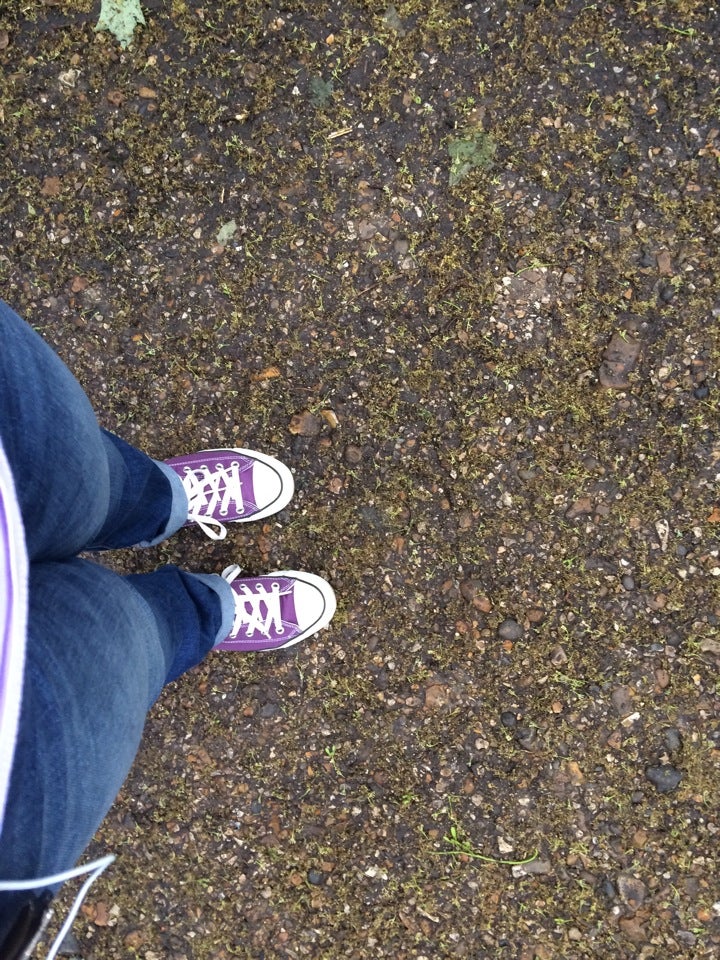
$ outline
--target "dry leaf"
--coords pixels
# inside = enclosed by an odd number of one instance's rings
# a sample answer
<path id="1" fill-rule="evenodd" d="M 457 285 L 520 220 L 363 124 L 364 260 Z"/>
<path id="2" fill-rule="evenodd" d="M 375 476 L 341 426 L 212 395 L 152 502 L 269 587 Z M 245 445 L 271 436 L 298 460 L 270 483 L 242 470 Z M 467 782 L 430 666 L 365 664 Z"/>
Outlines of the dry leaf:
<path id="1" fill-rule="evenodd" d="M 715 523 L 720 523 L 720 506 L 715 506 L 712 511 L 708 518 L 708 522 Z"/>
<path id="2" fill-rule="evenodd" d="M 141 86 L 138 91 L 140 97 L 146 99 L 157 99 L 158 95 L 156 91 L 146 86 Z"/>
<path id="3" fill-rule="evenodd" d="M 281 376 L 281 372 L 279 368 L 275 366 L 269 366 L 262 371 L 251 376 L 251 380 L 255 382 L 263 381 L 279 377 Z"/>
<path id="4" fill-rule="evenodd" d="M 89 282 L 87 278 L 77 275 L 79 276 L 75 276 L 71 282 L 71 290 L 73 293 L 77 293 L 81 292 L 87 288 L 89 284 Z"/>

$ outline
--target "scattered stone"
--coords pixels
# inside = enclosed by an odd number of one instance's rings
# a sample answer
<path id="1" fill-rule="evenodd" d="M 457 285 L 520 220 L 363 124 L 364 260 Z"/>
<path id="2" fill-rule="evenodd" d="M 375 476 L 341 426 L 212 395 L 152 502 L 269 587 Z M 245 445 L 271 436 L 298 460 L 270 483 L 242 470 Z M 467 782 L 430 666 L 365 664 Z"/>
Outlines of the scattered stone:
<path id="1" fill-rule="evenodd" d="M 550 861 L 537 859 L 524 864 L 517 864 L 512 867 L 512 874 L 515 879 L 520 879 L 527 876 L 534 875 L 546 875 L 552 873 L 552 866 Z"/>
<path id="2" fill-rule="evenodd" d="M 107 91 L 106 98 L 107 102 L 112 106 L 119 108 L 125 100 L 125 96 L 121 90 L 115 89 Z"/>
<path id="3" fill-rule="evenodd" d="M 641 828 L 640 828 L 633 833 L 633 843 L 636 848 L 641 850 L 646 846 L 649 836 L 647 831 Z"/>
<path id="4" fill-rule="evenodd" d="M 319 870 L 313 868 L 308 870 L 307 877 L 309 884 L 317 886 L 321 885 L 324 881 L 324 877 L 323 873 Z"/>
<path id="5" fill-rule="evenodd" d="M 629 376 L 634 369 L 640 355 L 641 345 L 638 341 L 626 334 L 616 331 L 612 336 L 605 350 L 599 373 L 600 385 L 606 389 L 626 389 L 629 385 Z"/>
<path id="6" fill-rule="evenodd" d="M 482 582 L 475 579 L 469 579 L 461 582 L 460 587 L 460 592 L 463 598 L 477 609 L 484 613 L 489 613 L 492 609 L 492 602 L 484 595 Z"/>
<path id="7" fill-rule="evenodd" d="M 706 653 L 711 653 L 717 656 L 720 656 L 720 641 L 710 638 L 706 638 L 700 641 L 699 646 L 700 651 Z"/>
<path id="8" fill-rule="evenodd" d="M 468 602 L 472 602 L 482 589 L 482 582 L 476 579 L 468 579 L 460 582 L 460 592 L 463 598 Z"/>
<path id="9" fill-rule="evenodd" d="M 514 729 L 517 725 L 517 718 L 516 714 L 511 711 L 502 711 L 500 718 L 502 725 L 508 729 Z"/>
<path id="10" fill-rule="evenodd" d="M 621 578 L 621 583 L 624 589 L 628 591 L 631 591 L 635 589 L 635 582 L 633 577 L 627 574 Z"/>
<path id="11" fill-rule="evenodd" d="M 424 706 L 426 710 L 434 710 L 443 707 L 449 702 L 451 694 L 450 688 L 445 684 L 435 682 L 426 687 L 424 693 Z"/>
<path id="12" fill-rule="evenodd" d="M 524 634 L 524 631 L 521 625 L 516 621 L 512 619 L 507 619 L 502 622 L 498 628 L 498 636 L 504 640 L 516 641 L 522 638 Z"/>
<path id="13" fill-rule="evenodd" d="M 562 666 L 568 662 L 568 658 L 567 654 L 562 646 L 558 645 L 553 650 L 550 658 L 552 664 L 556 667 Z"/>
<path id="14" fill-rule="evenodd" d="M 678 788 L 682 778 L 682 772 L 671 766 L 668 765 L 664 766 L 654 766 L 646 768 L 645 773 L 646 777 L 656 788 L 661 793 L 669 793 Z"/>
<path id="15" fill-rule="evenodd" d="M 614 708 L 617 714 L 621 719 L 629 715 L 633 712 L 633 706 L 630 692 L 626 686 L 621 686 L 614 689 L 611 694 L 611 700 Z"/>
<path id="16" fill-rule="evenodd" d="M 621 918 L 619 921 L 619 926 L 622 932 L 626 937 L 634 942 L 639 943 L 644 942 L 647 938 L 647 934 L 645 929 L 637 918 Z"/>
<path id="17" fill-rule="evenodd" d="M 661 276 L 672 276 L 674 271 L 673 272 L 672 259 L 670 253 L 667 249 L 660 250 L 656 257 L 658 272 Z"/>
<path id="18" fill-rule="evenodd" d="M 306 437 L 313 437 L 318 435 L 322 428 L 323 420 L 307 411 L 297 414 L 292 417 L 288 428 L 290 433 Z"/>
<path id="19" fill-rule="evenodd" d="M 129 948 L 137 951 L 144 944 L 146 937 L 145 932 L 139 929 L 134 929 L 125 935 L 124 940 L 124 945 Z M 76 947 L 73 951 L 73 955 L 78 955 L 80 948 L 78 943 Z M 65 941 L 63 941 L 63 946 L 61 953 L 65 950 Z"/>
<path id="20" fill-rule="evenodd" d="M 471 512 L 465 509 L 458 514 L 458 525 L 459 529 L 464 531 L 469 530 L 474 526 L 474 518 Z"/>
<path id="21" fill-rule="evenodd" d="M 525 750 L 532 751 L 541 745 L 541 741 L 537 729 L 525 726 L 519 726 L 515 732 L 515 738 L 519 745 Z"/>
<path id="22" fill-rule="evenodd" d="M 666 748 L 669 753 L 675 753 L 682 749 L 682 737 L 680 731 L 676 728 L 672 727 L 665 730 L 663 734 L 663 738 Z"/>
<path id="23" fill-rule="evenodd" d="M 568 519 L 575 519 L 581 516 L 592 514 L 593 510 L 593 500 L 589 497 L 582 497 L 573 502 L 569 508 L 565 511 L 565 517 Z"/>
<path id="24" fill-rule="evenodd" d="M 620 897 L 631 909 L 636 910 L 640 908 L 644 902 L 647 894 L 647 889 L 644 883 L 636 877 L 626 874 L 621 874 L 617 880 L 617 886 Z"/>
<path id="25" fill-rule="evenodd" d="M 360 464 L 363 458 L 362 450 L 358 446 L 352 445 L 347 445 L 344 450 L 344 458 L 347 463 L 352 466 L 356 466 Z"/>
<path id="26" fill-rule="evenodd" d="M 377 232 L 377 226 L 368 220 L 360 220 L 357 225 L 357 233 L 361 240 L 370 240 Z"/>

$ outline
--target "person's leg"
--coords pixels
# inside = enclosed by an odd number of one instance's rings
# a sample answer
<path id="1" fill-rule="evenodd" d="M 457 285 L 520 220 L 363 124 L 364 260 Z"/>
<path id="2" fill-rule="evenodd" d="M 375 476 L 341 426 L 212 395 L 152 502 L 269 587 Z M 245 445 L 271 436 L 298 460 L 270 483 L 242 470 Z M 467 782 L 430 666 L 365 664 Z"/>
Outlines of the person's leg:
<path id="1" fill-rule="evenodd" d="M 73 868 L 111 806 L 135 758 L 147 713 L 165 685 L 201 661 L 212 648 L 248 651 L 281 649 L 311 636 L 328 623 L 335 609 L 335 596 L 328 583 L 311 574 L 288 570 L 257 578 L 241 579 L 237 567 L 229 567 L 222 576 L 191 574 L 169 565 L 149 574 L 122 576 L 88 560 L 31 563 L 28 645 L 19 730 L 0 845 L 0 881 L 34 880 Z M 0 945 L 28 894 L 0 892 Z"/>
<path id="2" fill-rule="evenodd" d="M 22 880 L 42 877 L 73 868 L 113 802 L 137 753 L 147 712 L 166 683 L 201 661 L 212 647 L 230 632 L 235 611 L 231 586 L 217 576 L 197 576 L 169 566 L 150 574 L 122 577 L 97 564 L 78 559 L 65 562 L 31 564 L 27 663 L 19 730 L 4 826 L 0 840 L 0 880 Z M 0 892 L 0 943 L 25 895 Z"/>
<path id="3" fill-rule="evenodd" d="M 12 470 L 24 525 L 30 560 L 64 559 L 92 547 L 121 547 L 143 542 L 156 542 L 178 529 L 187 519 L 187 497 L 176 471 L 159 463 L 100 428 L 87 396 L 63 362 L 31 327 L 0 300 L 0 438 Z"/>

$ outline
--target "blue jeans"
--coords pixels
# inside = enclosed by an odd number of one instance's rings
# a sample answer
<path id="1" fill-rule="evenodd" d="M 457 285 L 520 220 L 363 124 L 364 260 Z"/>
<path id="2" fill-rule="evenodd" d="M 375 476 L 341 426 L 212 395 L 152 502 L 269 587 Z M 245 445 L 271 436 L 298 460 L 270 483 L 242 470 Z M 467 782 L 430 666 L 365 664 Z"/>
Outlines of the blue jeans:
<path id="1" fill-rule="evenodd" d="M 78 555 L 81 551 L 157 543 L 174 532 L 187 520 L 187 498 L 175 472 L 100 428 L 84 391 L 49 346 L 7 306 L 0 302 L 0 436 L 13 475 L 24 524 L 30 567 L 27 659 L 19 730 L 4 826 L 0 838 L 0 880 L 36 879 L 67 870 L 76 863 L 116 797 L 137 752 L 147 712 L 166 684 L 200 662 L 212 647 L 230 632 L 234 610 L 233 593 L 219 575 L 195 575 L 169 565 L 147 575 L 121 576 Z M 17 909 L 19 894 L 0 892 L 0 942 Z"/>

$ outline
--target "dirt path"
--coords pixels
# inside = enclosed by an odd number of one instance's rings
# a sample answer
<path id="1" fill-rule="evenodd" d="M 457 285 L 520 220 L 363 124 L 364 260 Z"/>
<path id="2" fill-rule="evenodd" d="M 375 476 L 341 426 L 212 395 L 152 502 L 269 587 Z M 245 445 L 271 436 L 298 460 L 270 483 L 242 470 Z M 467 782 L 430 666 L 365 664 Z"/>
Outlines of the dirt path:
<path id="1" fill-rule="evenodd" d="M 712 958 L 720 955 L 718 829 L 720 615 L 718 381 L 720 299 L 718 9 L 702 2 L 374 3 L 149 2 L 130 50 L 94 30 L 98 5 L 10 0 L 0 9 L 0 278 L 4 296 L 43 331 L 82 379 L 108 426 L 158 457 L 205 445 L 252 444 L 284 458 L 296 473 L 297 499 L 277 522 L 235 532 L 219 546 L 188 530 L 156 551 L 119 555 L 111 561 L 129 572 L 170 561 L 210 572 L 238 559 L 251 572 L 298 565 L 330 577 L 341 603 L 331 629 L 289 656 L 217 657 L 167 691 L 150 718 L 144 750 L 95 847 L 119 854 L 74 928 L 84 960 L 457 958 L 503 960 Z"/>

